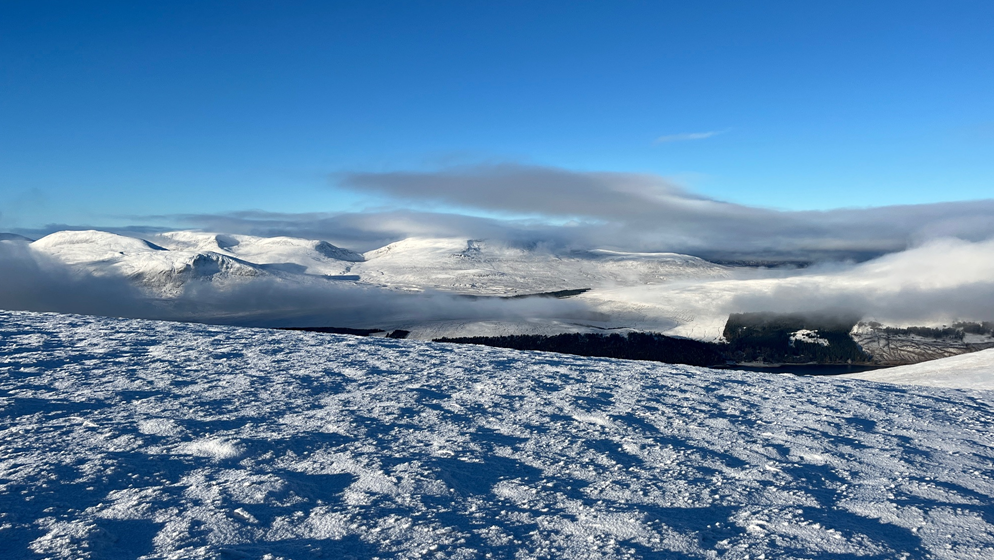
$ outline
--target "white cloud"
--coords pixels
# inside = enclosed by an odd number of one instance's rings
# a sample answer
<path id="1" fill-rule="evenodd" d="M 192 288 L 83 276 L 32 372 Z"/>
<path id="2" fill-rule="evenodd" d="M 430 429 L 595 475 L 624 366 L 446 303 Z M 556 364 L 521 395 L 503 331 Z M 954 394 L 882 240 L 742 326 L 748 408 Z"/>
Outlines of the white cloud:
<path id="1" fill-rule="evenodd" d="M 994 200 L 822 211 L 782 211 L 723 202 L 691 193 L 665 178 L 649 174 L 605 172 L 578 172 L 564 169 L 507 163 L 496 165 L 454 167 L 432 172 L 353 173 L 338 177 L 339 184 L 347 188 L 384 194 L 402 203 L 441 203 L 449 206 L 553 218 L 577 218 L 576 225 L 556 228 L 551 221 L 529 224 L 508 221 L 473 219 L 456 215 L 435 215 L 421 227 L 484 232 L 491 238 L 502 228 L 506 239 L 563 240 L 575 246 L 682 252 L 718 259 L 758 258 L 767 259 L 789 258 L 800 260 L 848 259 L 861 260 L 904 249 L 928 239 L 950 236 L 975 241 L 994 237 Z M 416 214 L 409 213 L 402 216 L 409 223 L 418 221 Z M 367 214 L 362 220 L 369 224 L 377 221 Z"/>
<path id="2" fill-rule="evenodd" d="M 657 144 L 674 142 L 698 140 L 702 140 L 728 132 L 727 128 L 726 130 L 674 134 L 661 136 L 655 139 L 654 143 Z"/>
<path id="3" fill-rule="evenodd" d="M 631 251 L 663 251 L 687 253 L 714 260 L 813 261 L 836 260 L 864 260 L 916 246 L 928 240 L 947 237 L 979 242 L 994 237 L 994 199 L 987 200 L 818 211 L 784 211 L 729 203 L 697 195 L 658 175 L 609 172 L 580 172 L 558 168 L 508 163 L 452 167 L 426 172 L 351 173 L 334 176 L 338 186 L 383 195 L 394 201 L 393 209 L 347 213 L 283 213 L 248 211 L 231 213 L 135 217 L 140 223 L 169 223 L 168 229 L 192 228 L 264 236 L 282 235 L 323 240 L 354 250 L 367 251 L 407 237 L 456 237 L 499 240 L 515 244 L 544 243 L 568 248 L 587 249 L 595 247 Z M 533 216 L 529 219 L 503 219 L 450 212 L 428 212 L 409 209 L 435 206 L 481 210 L 492 215 Z M 18 231 L 32 238 L 73 227 L 53 224 L 41 230 Z M 157 228 L 116 228 L 117 232 L 139 236 Z"/>

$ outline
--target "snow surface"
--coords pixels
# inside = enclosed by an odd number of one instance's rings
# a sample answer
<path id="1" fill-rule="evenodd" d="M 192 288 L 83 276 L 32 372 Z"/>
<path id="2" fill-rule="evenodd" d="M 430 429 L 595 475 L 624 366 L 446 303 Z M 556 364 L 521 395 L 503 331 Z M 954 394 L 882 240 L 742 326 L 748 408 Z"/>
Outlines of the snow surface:
<path id="1" fill-rule="evenodd" d="M 964 354 L 917 364 L 894 367 L 846 375 L 846 377 L 887 383 L 994 390 L 994 348 L 969 354 Z"/>
<path id="2" fill-rule="evenodd" d="M 753 558 L 993 558 L 994 552 L 994 393 L 740 372 L 417 342 L 175 323 L 0 311 L 0 541 L 6 558 Z"/>

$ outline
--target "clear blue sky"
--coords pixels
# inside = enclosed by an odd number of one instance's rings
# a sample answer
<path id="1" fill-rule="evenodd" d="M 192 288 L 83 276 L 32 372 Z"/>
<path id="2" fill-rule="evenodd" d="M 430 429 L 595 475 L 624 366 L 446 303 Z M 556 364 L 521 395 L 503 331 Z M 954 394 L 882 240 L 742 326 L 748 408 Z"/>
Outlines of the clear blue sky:
<path id="1" fill-rule="evenodd" d="M 798 210 L 994 198 L 994 2 L 827 1 L 823 2 L 134 2 L 53 2 L 26 0 L 0 2 L 0 230 L 52 223 L 134 224 L 136 215 L 261 209 L 288 212 L 355 210 L 387 201 L 334 189 L 328 175 L 344 171 L 426 170 L 480 161 L 514 161 L 573 169 L 647 172 L 672 177 L 698 193 L 746 204 Z"/>

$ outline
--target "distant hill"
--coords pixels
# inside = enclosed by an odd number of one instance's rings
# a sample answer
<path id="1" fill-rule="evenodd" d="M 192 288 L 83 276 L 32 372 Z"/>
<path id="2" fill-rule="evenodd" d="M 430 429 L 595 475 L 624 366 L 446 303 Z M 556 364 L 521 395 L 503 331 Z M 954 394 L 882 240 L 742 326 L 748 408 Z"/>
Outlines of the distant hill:
<path id="1" fill-rule="evenodd" d="M 0 241 L 16 241 L 29 242 L 34 241 L 27 237 L 16 234 L 10 233 L 4 233 L 0 232 Z"/>

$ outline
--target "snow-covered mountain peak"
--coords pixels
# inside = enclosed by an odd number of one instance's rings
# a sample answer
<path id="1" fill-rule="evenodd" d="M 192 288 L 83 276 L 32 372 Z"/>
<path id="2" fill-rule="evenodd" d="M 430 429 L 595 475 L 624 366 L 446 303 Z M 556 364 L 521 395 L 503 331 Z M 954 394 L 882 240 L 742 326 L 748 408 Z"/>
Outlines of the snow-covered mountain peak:
<path id="1" fill-rule="evenodd" d="M 68 246 L 75 247 L 91 246 L 106 250 L 124 252 L 139 252 L 153 250 L 163 251 L 164 248 L 143 239 L 95 230 L 83 230 L 81 231 L 61 231 L 50 234 L 32 243 L 35 248 L 52 248 Z"/>
<path id="2" fill-rule="evenodd" d="M 347 273 L 352 265 L 363 260 L 362 255 L 333 245 L 325 241 L 280 237 L 271 238 L 192 231 L 167 232 L 154 236 L 155 243 L 145 240 L 101 231 L 65 231 L 52 234 L 31 244 L 32 249 L 46 256 L 97 275 L 116 275 L 134 279 L 138 284 L 154 293 L 169 297 L 179 294 L 187 281 L 194 280 L 223 284 L 234 280 L 274 274 L 287 278 L 295 277 L 304 282 L 304 276 L 341 276 Z"/>
<path id="3" fill-rule="evenodd" d="M 658 284 L 676 279 L 724 277 L 728 269 L 695 257 L 670 253 L 621 253 L 607 250 L 554 252 L 544 248 L 530 249 L 484 240 L 461 238 L 408 238 L 364 254 L 367 261 L 361 268 L 368 278 L 385 284 L 413 288 L 431 288 L 469 294 L 515 295 L 575 289 Z"/>
<path id="4" fill-rule="evenodd" d="M 179 236 L 172 238 L 161 235 L 161 239 L 174 241 L 169 248 L 141 239 L 98 231 L 64 231 L 52 234 L 32 243 L 31 249 L 69 265 L 83 269 L 99 276 L 123 276 L 132 279 L 143 288 L 157 295 L 169 297 L 179 294 L 187 281 L 194 280 L 222 283 L 235 278 L 248 278 L 262 275 L 266 272 L 256 265 L 233 256 L 217 245 L 215 237 L 213 245 L 207 237 Z"/>
<path id="5" fill-rule="evenodd" d="M 241 243 L 237 236 L 224 234 L 191 231 L 176 231 L 159 234 L 155 237 L 163 246 L 173 250 L 200 251 L 212 251 L 232 255 L 229 251 Z"/>
<path id="6" fill-rule="evenodd" d="M 714 267 L 719 266 L 698 257 L 678 253 L 662 252 L 629 252 L 604 249 L 594 249 L 587 252 L 591 255 L 599 258 L 611 260 L 630 260 L 653 261 L 667 261 L 675 263 L 692 263 Z"/>
<path id="7" fill-rule="evenodd" d="M 144 254 L 165 251 L 164 248 L 144 240 L 101 231 L 89 230 L 85 231 L 67 231 L 57 232 L 31 243 L 32 248 L 71 264 L 112 260 L 119 260 L 122 256 Z"/>
<path id="8" fill-rule="evenodd" d="M 462 238 L 434 238 L 410 237 L 362 254 L 366 261 L 370 261 L 385 257 L 394 257 L 398 255 L 413 256 L 417 254 L 423 255 L 448 256 L 456 254 L 467 249 L 469 240 Z"/>
<path id="9" fill-rule="evenodd" d="M 326 241 L 286 237 L 267 237 L 187 231 L 161 233 L 157 238 L 165 246 L 173 250 L 212 251 L 240 258 L 253 263 L 271 265 L 295 265 L 299 271 L 305 271 L 310 274 L 333 275 L 341 274 L 347 263 L 361 262 L 365 259 L 359 253 L 338 247 Z"/>

